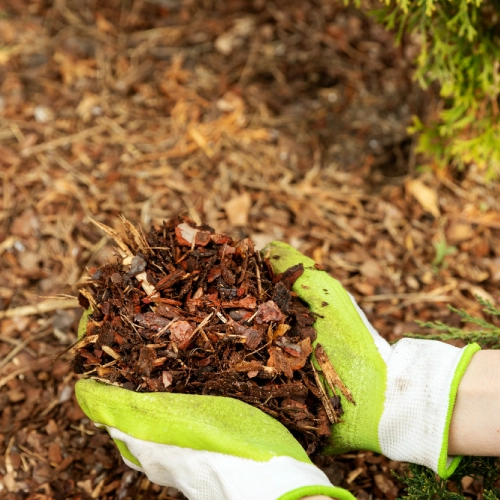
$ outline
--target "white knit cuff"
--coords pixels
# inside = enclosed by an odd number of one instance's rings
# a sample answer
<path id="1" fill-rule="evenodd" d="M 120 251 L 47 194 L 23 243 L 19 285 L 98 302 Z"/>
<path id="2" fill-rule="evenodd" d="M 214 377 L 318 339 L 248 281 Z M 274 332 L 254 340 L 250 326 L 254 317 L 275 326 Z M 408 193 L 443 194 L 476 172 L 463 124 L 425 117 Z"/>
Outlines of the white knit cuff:
<path id="1" fill-rule="evenodd" d="M 468 349 L 461 349 L 438 341 L 411 339 L 402 339 L 391 347 L 391 354 L 387 360 L 387 386 L 384 410 L 379 425 L 379 440 L 382 453 L 394 460 L 410 462 L 426 466 L 441 474 L 450 469 L 453 460 L 447 456 L 447 446 L 449 423 L 459 381 L 455 376 L 463 355 Z M 469 351 L 467 363 L 472 355 Z M 456 385 L 453 391 L 452 384 Z"/>

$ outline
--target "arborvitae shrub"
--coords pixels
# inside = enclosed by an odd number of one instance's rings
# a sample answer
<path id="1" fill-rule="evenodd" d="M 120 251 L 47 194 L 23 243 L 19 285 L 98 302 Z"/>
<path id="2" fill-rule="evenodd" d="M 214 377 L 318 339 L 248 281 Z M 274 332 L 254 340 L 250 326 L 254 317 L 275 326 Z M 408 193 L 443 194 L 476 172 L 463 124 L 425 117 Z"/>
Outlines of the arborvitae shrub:
<path id="1" fill-rule="evenodd" d="M 500 173 L 500 120 L 499 103 L 500 81 L 500 0 L 385 0 L 385 6 L 372 12 L 380 22 L 390 29 L 396 31 L 398 42 L 405 34 L 411 34 L 421 45 L 415 77 L 424 89 L 434 82 L 439 82 L 440 88 L 441 106 L 435 112 L 435 116 L 423 124 L 416 116 L 410 131 L 419 134 L 418 151 L 433 159 L 434 165 L 460 168 L 475 163 L 489 179 Z M 359 7 L 362 0 L 354 0 Z"/>

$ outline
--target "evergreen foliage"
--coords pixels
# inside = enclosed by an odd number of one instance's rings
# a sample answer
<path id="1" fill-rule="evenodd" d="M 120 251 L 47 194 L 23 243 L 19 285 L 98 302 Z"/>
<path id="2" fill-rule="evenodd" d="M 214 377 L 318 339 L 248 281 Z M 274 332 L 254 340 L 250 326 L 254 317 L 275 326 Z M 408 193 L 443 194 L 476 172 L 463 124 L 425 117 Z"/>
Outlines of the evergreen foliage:
<path id="1" fill-rule="evenodd" d="M 500 477 L 500 459 L 493 457 L 464 457 L 453 475 L 447 480 L 439 479 L 432 470 L 420 465 L 410 464 L 409 473 L 403 476 L 396 475 L 406 486 L 405 490 L 407 494 L 405 500 L 464 500 L 467 498 L 463 495 L 462 478 L 469 476 L 482 482 L 484 489 L 484 500 L 500 500 L 500 489 L 495 485 Z M 450 309 L 458 314 L 464 324 L 473 326 L 474 330 L 465 330 L 460 328 L 448 326 L 442 322 L 421 322 L 420 325 L 441 332 L 434 334 L 410 334 L 409 337 L 442 340 L 461 339 L 468 343 L 476 342 L 484 348 L 500 349 L 500 327 L 481 318 L 474 317 L 465 311 L 450 307 Z M 483 312 L 493 318 L 500 318 L 500 309 L 478 296 L 476 298 L 483 307 Z"/>
<path id="2" fill-rule="evenodd" d="M 462 322 L 474 326 L 473 330 L 466 330 L 456 327 L 452 327 L 441 322 L 419 322 L 419 325 L 428 328 L 435 330 L 441 333 L 431 334 L 408 334 L 409 337 L 430 339 L 446 341 L 460 339 L 467 343 L 476 342 L 483 348 L 494 349 L 500 349 L 500 327 L 481 318 L 472 316 L 464 310 L 457 309 L 449 305 L 449 309 L 456 313 L 460 316 Z M 476 299 L 483 307 L 483 312 L 492 317 L 500 318 L 500 310 L 488 301 L 487 301 L 476 295 Z"/>
<path id="3" fill-rule="evenodd" d="M 499 477 L 499 469 L 500 465 L 498 459 L 493 457 L 464 457 L 454 474 L 447 480 L 440 479 L 432 470 L 420 465 L 410 464 L 408 473 L 403 476 L 395 475 L 399 480 L 406 484 L 405 492 L 408 494 L 404 499 L 419 500 L 465 500 L 463 493 L 462 478 L 469 476 L 482 482 L 484 489 L 484 500 L 496 500 L 500 498 L 500 490 L 494 486 Z"/>
<path id="4" fill-rule="evenodd" d="M 424 124 L 416 117 L 410 131 L 420 133 L 418 151 L 431 156 L 440 167 L 450 165 L 461 168 L 474 162 L 490 179 L 500 173 L 500 115 L 499 111 L 500 77 L 500 0 L 385 0 L 385 7 L 372 12 L 380 23 L 397 32 L 397 39 L 399 43 L 405 33 L 415 35 L 421 44 L 421 52 L 418 58 L 415 77 L 424 89 L 434 82 L 439 82 L 442 106 L 434 120 Z M 354 0 L 359 6 L 361 0 Z"/>

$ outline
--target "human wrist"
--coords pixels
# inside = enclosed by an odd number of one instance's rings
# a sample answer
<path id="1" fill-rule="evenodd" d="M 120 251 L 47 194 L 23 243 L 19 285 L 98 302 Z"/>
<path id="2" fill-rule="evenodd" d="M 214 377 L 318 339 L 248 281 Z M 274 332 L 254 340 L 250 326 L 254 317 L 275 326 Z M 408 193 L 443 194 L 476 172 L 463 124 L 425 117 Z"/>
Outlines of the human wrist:
<path id="1" fill-rule="evenodd" d="M 500 456 L 500 422 L 498 416 L 500 412 L 500 351 L 486 350 L 475 353 L 468 366 L 458 388 L 457 397 L 452 416 L 450 428 L 448 451 L 450 455 L 471 455 L 494 456 Z"/>

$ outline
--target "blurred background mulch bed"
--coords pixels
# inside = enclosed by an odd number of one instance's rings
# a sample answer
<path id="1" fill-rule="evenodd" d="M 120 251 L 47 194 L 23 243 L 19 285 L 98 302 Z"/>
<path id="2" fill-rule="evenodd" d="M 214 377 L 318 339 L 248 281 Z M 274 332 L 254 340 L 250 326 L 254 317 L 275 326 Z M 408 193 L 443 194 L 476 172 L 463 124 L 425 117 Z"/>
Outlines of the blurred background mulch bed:
<path id="1" fill-rule="evenodd" d="M 236 237 L 251 237 L 259 248 L 273 239 L 285 240 L 316 259 L 354 294 L 379 332 L 393 342 L 409 331 L 420 331 L 414 320 L 440 320 L 457 325 L 458 317 L 447 309 L 448 304 L 479 314 L 475 294 L 499 304 L 500 260 L 499 188 L 474 170 L 416 175 L 417 159 L 407 130 L 412 114 L 425 115 L 432 94 L 423 94 L 410 79 L 415 49 L 410 40 L 394 49 L 393 37 L 356 10 L 328 0 L 266 1 L 125 0 L 104 2 L 65 0 L 0 2 L 0 424 L 0 499 L 102 499 L 182 498 L 173 488 L 154 486 L 144 476 L 125 467 L 107 434 L 94 427 L 79 409 L 72 392 L 76 377 L 70 370 L 67 349 L 75 339 L 80 312 L 74 297 L 89 268 L 114 260 L 111 242 L 89 223 L 88 216 L 115 227 L 121 214 L 146 228 L 181 213 Z M 403 472 L 406 466 L 366 451 L 340 456 L 324 468 L 334 483 L 350 489 L 359 499 L 395 497 L 404 493 L 391 471 Z M 466 490 L 468 497 L 481 499 L 481 484 L 471 481 Z"/>

